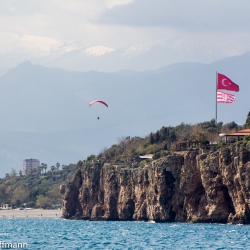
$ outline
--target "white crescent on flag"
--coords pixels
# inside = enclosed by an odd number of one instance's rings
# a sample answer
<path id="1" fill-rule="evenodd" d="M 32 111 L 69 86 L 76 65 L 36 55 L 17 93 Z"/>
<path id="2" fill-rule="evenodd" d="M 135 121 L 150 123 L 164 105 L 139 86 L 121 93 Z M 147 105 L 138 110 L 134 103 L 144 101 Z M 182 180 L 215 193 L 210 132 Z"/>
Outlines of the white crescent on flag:
<path id="1" fill-rule="evenodd" d="M 229 81 L 228 80 L 224 78 L 223 80 L 222 78 L 222 84 L 224 87 L 228 87 L 226 86 L 231 85 Z M 226 82 L 226 83 L 225 84 L 225 82 Z M 227 85 L 227 83 L 228 83 L 228 84 Z"/>

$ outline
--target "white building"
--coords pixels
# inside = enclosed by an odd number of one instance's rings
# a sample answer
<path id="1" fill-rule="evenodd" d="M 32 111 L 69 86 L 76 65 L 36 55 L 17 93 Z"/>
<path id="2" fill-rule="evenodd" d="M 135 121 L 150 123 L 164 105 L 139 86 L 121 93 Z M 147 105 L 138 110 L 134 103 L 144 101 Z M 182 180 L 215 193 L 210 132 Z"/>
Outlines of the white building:
<path id="1" fill-rule="evenodd" d="M 23 174 L 26 175 L 31 171 L 29 170 L 35 169 L 39 168 L 37 167 L 40 166 L 40 161 L 38 159 L 34 159 L 30 158 L 32 159 L 25 159 L 23 162 Z"/>
<path id="2" fill-rule="evenodd" d="M 139 156 L 140 159 L 152 159 L 153 158 L 153 154 L 145 154 L 147 155 Z"/>
<path id="3" fill-rule="evenodd" d="M 245 136 L 249 136 L 250 134 L 250 129 L 243 129 L 245 130 L 241 130 L 228 134 L 219 134 L 220 137 L 222 142 L 227 143 L 235 143 L 235 142 L 243 140 Z"/>

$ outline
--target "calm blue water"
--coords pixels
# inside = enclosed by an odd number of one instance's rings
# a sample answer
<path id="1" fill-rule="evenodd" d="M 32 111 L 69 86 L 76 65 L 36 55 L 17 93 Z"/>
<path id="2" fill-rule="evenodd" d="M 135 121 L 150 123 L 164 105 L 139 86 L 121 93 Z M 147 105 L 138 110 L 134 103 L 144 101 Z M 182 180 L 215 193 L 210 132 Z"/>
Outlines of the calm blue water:
<path id="1" fill-rule="evenodd" d="M 0 219 L 0 243 L 3 241 L 14 244 L 17 243 L 28 243 L 28 249 L 179 249 L 250 249 L 250 226 L 246 225 L 203 224 L 173 223 L 161 223 L 129 222 L 100 222 L 78 221 L 73 221 L 61 219 L 27 219 L 29 218 L 19 219 L 12 218 L 10 219 Z"/>

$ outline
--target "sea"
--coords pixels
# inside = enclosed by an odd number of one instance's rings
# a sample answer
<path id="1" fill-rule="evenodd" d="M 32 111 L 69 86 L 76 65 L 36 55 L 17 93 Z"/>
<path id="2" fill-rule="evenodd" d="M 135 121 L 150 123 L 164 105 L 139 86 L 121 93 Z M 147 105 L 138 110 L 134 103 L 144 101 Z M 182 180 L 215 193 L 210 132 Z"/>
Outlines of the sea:
<path id="1" fill-rule="evenodd" d="M 232 249 L 250 249 L 250 225 L 212 224 L 171 223 L 138 222 L 126 221 L 91 221 L 67 220 L 60 218 L 51 219 L 39 218 L 32 219 L 26 218 L 4 218 L 0 220 L 0 249 L 9 249 L 13 248 L 26 249 L 46 249 L 50 250 L 55 249 L 147 249 Z"/>

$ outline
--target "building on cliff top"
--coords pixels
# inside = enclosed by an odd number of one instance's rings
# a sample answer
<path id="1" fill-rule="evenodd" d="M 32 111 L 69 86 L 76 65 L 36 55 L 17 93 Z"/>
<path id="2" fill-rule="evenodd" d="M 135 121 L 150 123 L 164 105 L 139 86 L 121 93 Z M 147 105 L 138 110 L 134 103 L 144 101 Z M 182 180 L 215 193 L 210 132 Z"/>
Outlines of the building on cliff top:
<path id="1" fill-rule="evenodd" d="M 179 141 L 181 142 L 177 142 L 175 145 L 175 150 L 178 151 L 193 150 L 197 150 L 199 149 L 201 145 L 199 144 L 201 144 L 200 141 Z"/>
<path id="2" fill-rule="evenodd" d="M 34 159 L 30 158 L 32 159 L 25 159 L 23 162 L 23 174 L 25 175 L 29 174 L 32 170 L 36 169 L 37 173 L 38 168 L 40 165 L 40 161 L 38 159 Z"/>
<path id="3" fill-rule="evenodd" d="M 153 154 L 148 154 L 144 155 L 138 157 L 141 159 L 152 159 L 153 158 Z"/>
<path id="4" fill-rule="evenodd" d="M 238 141 L 243 140 L 244 137 L 250 135 L 250 129 L 243 129 L 245 130 L 241 130 L 228 134 L 220 134 L 219 136 L 221 137 L 221 141 L 225 143 L 233 143 Z"/>

